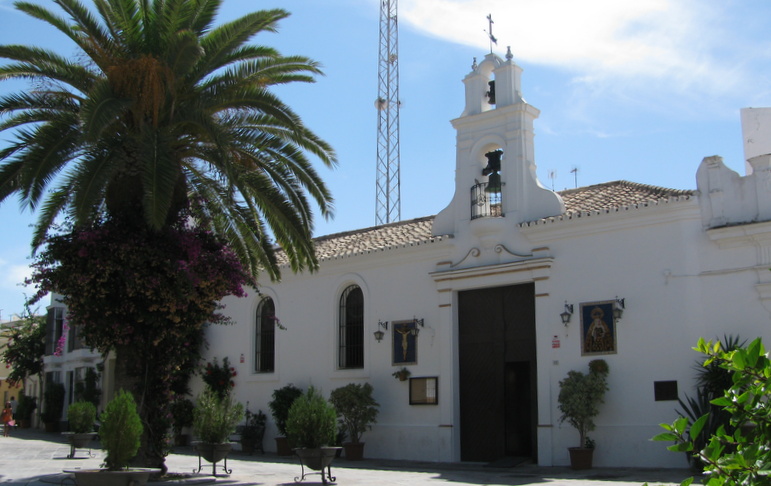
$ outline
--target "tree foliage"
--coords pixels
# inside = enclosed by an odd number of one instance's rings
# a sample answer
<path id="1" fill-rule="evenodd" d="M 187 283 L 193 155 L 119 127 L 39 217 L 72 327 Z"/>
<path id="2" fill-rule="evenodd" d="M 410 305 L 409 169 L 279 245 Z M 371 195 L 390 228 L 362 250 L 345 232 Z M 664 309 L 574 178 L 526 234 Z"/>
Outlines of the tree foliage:
<path id="1" fill-rule="evenodd" d="M 224 323 L 228 320 L 217 312 L 219 301 L 227 295 L 245 296 L 244 285 L 253 285 L 253 281 L 234 254 L 212 234 L 204 231 L 173 227 L 158 231 L 131 229 L 112 220 L 91 228 L 77 228 L 68 233 L 52 237 L 34 263 L 31 282 L 38 286 L 37 299 L 52 291 L 60 293 L 62 302 L 67 306 L 70 325 L 77 327 L 86 344 L 104 354 L 116 350 L 128 376 L 133 379 L 149 448 L 148 457 L 162 458 L 165 447 L 165 435 L 172 425 L 169 407 L 176 397 L 177 382 L 186 378 L 199 362 L 203 339 L 203 327 L 208 323 Z"/>
<path id="2" fill-rule="evenodd" d="M 691 453 L 703 463 L 706 477 L 705 486 L 771 485 L 771 403 L 768 398 L 771 393 L 771 364 L 761 340 L 757 338 L 748 345 L 725 351 L 719 342 L 699 340 L 695 349 L 707 356 L 703 366 L 717 365 L 731 372 L 732 380 L 731 386 L 725 390 L 723 396 L 714 399 L 710 402 L 729 414 L 731 429 L 721 426 L 709 438 L 703 448 L 696 447 L 693 438 L 698 437 L 711 417 L 709 413 L 703 415 L 691 424 L 686 417 L 680 417 L 671 424 L 660 424 L 667 431 L 652 438 L 658 441 L 675 441 L 674 445 L 667 447 L 673 451 Z M 691 484 L 692 478 L 682 482 L 683 486 Z"/>
<path id="3" fill-rule="evenodd" d="M 2 359 L 10 369 L 7 379 L 8 382 L 16 384 L 22 383 L 27 377 L 41 374 L 43 370 L 43 359 L 45 352 L 46 321 L 44 316 L 34 316 L 27 305 L 18 325 L 4 331 L 3 334 L 8 340 L 2 352 Z"/>
<path id="4" fill-rule="evenodd" d="M 205 322 L 223 322 L 215 311 L 218 301 L 226 294 L 241 295 L 240 287 L 260 271 L 279 278 L 278 247 L 292 271 L 318 268 L 312 240 L 314 204 L 325 218 L 332 215 L 332 198 L 312 162 L 331 167 L 337 162 L 333 149 L 306 126 L 298 115 L 271 90 L 277 85 L 313 81 L 321 72 L 317 63 L 303 56 L 283 56 L 274 48 L 249 43 L 257 34 L 277 31 L 278 23 L 289 15 L 281 9 L 255 11 L 217 26 L 214 21 L 224 0 L 92 0 L 93 10 L 78 0 L 52 0 L 57 12 L 42 4 L 18 1 L 15 8 L 61 31 L 78 49 L 68 58 L 46 49 L 20 45 L 0 45 L 0 80 L 25 80 L 42 89 L 28 89 L 0 97 L 0 132 L 12 140 L 0 153 L 0 202 L 17 195 L 22 205 L 38 212 L 32 247 L 42 249 L 33 279 L 42 290 L 63 294 L 71 325 L 77 325 L 85 343 L 101 351 L 117 350 L 116 380 L 134 392 L 144 423 L 149 456 L 159 462 L 145 461 L 141 449 L 137 459 L 148 466 L 163 467 L 163 446 L 170 423 L 168 405 L 186 386 L 174 378 L 196 367 Z M 54 230 L 64 218 L 73 230 L 59 235 Z"/>
<path id="5" fill-rule="evenodd" d="M 566 421 L 578 430 L 580 437 L 579 447 L 585 447 L 588 432 L 595 429 L 594 417 L 599 414 L 599 406 L 603 403 L 604 395 L 608 388 L 606 380 L 609 369 L 605 360 L 594 360 L 589 363 L 590 372 L 586 374 L 573 370 L 569 371 L 567 377 L 559 382 L 560 390 L 558 397 L 558 408 L 562 413 L 561 422 Z"/>
<path id="6" fill-rule="evenodd" d="M 303 56 L 283 56 L 273 48 L 247 43 L 258 34 L 277 31 L 278 22 L 290 15 L 281 9 L 259 10 L 218 26 L 214 22 L 223 0 L 93 0 L 96 13 L 77 0 L 52 0 L 66 16 L 37 3 L 16 2 L 16 8 L 62 32 L 79 50 L 68 58 L 46 49 L 20 45 L 0 45 L 0 57 L 9 61 L 0 67 L 0 80 L 21 79 L 46 87 L 13 93 L 0 98 L 0 111 L 4 116 L 0 128 L 14 138 L 0 153 L 0 202 L 16 193 L 23 205 L 39 210 L 33 244 L 38 247 L 59 215 L 67 216 L 78 225 L 87 225 L 107 214 L 128 224 L 158 230 L 178 221 L 178 211 L 190 207 L 197 225 L 223 237 L 253 274 L 261 267 L 276 278 L 279 272 L 270 232 L 294 270 L 317 267 L 311 239 L 313 223 L 311 199 L 325 217 L 331 216 L 332 198 L 306 153 L 330 167 L 336 162 L 333 149 L 302 123 L 301 118 L 271 91 L 274 86 L 297 82 L 312 82 L 321 72 L 317 63 Z"/>

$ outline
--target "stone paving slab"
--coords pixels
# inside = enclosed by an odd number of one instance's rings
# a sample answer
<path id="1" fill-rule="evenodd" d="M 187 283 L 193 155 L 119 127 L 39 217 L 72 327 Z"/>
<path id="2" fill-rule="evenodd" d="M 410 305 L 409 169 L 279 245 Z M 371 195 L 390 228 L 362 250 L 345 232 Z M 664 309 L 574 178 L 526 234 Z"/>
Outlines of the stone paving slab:
<path id="1" fill-rule="evenodd" d="M 544 467 L 528 464 L 511 467 L 489 467 L 474 463 L 436 463 L 369 459 L 353 462 L 341 458 L 332 463 L 332 473 L 338 485 L 364 486 L 371 485 L 395 486 L 430 485 L 473 486 L 521 486 L 528 485 L 551 486 L 639 486 L 646 482 L 652 485 L 676 486 L 691 473 L 686 469 L 597 468 L 585 471 L 576 471 L 563 467 Z M 16 429 L 10 438 L 0 437 L 0 485 L 36 486 L 51 485 L 74 485 L 74 481 L 62 470 L 79 468 L 86 469 L 99 468 L 104 456 L 99 448 L 92 449 L 93 457 L 88 457 L 88 450 L 77 450 L 75 458 L 68 459 L 69 447 L 61 436 L 31 429 L 23 430 Z M 177 449 L 166 461 L 170 472 L 187 475 L 184 480 L 154 484 L 181 485 L 213 484 L 232 486 L 284 486 L 295 485 L 295 478 L 299 479 L 301 469 L 296 457 L 285 458 L 269 453 L 250 456 L 234 451 L 228 460 L 228 467 L 233 472 L 228 476 L 218 470 L 216 479 L 211 474 L 211 465 L 205 463 L 200 474 L 192 474 L 198 467 L 198 458 L 191 447 Z M 322 484 L 321 477 L 314 473 L 299 484 L 310 485 Z"/>

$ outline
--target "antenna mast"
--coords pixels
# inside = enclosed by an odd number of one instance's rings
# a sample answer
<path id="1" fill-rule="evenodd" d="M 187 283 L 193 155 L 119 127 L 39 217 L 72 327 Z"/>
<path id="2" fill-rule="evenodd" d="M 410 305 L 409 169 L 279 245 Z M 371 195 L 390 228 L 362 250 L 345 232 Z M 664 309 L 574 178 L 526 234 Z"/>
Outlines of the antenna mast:
<path id="1" fill-rule="evenodd" d="M 399 91 L 397 0 L 381 0 L 379 41 L 378 97 L 375 104 L 378 111 L 377 166 L 376 173 L 376 226 L 400 220 L 400 159 L 399 136 L 399 110 L 400 106 Z"/>

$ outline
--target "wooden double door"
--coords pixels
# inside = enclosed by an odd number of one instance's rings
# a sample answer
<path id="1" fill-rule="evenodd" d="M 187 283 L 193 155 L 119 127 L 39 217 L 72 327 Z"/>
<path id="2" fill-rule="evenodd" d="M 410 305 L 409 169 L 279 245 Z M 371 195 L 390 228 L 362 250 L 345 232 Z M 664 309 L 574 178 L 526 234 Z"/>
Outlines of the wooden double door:
<path id="1" fill-rule="evenodd" d="M 537 406 L 534 284 L 516 285 L 463 291 L 459 293 L 459 352 L 461 461 L 494 461 L 507 457 L 530 458 L 535 461 L 537 457 Z"/>

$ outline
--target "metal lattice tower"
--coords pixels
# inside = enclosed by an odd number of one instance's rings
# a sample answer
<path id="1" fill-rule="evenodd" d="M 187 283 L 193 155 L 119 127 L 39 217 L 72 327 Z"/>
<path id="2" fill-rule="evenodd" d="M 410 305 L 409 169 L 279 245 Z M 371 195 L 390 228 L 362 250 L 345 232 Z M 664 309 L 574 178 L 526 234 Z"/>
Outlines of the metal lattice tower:
<path id="1" fill-rule="evenodd" d="M 377 166 L 376 181 L 376 226 L 400 220 L 400 159 L 399 136 L 399 111 L 400 107 L 399 88 L 397 0 L 381 0 L 379 42 L 378 97 L 376 101 L 376 107 L 378 111 Z"/>

